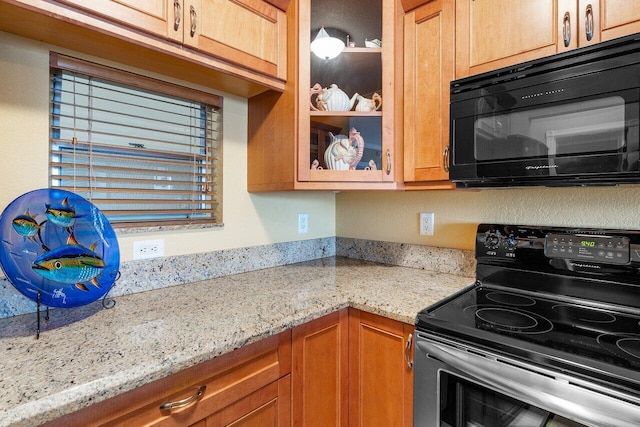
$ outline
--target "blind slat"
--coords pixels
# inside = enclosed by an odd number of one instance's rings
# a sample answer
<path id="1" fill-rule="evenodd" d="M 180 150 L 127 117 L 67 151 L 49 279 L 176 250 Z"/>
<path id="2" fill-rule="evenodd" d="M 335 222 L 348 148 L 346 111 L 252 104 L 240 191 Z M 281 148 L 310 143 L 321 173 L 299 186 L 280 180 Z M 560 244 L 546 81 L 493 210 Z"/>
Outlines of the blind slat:
<path id="1" fill-rule="evenodd" d="M 199 102 L 142 89 L 136 85 L 131 86 L 116 78 L 116 82 L 106 81 L 101 73 L 98 77 L 52 68 L 51 104 L 50 169 L 51 186 L 74 191 L 91 201 L 117 226 L 136 226 L 155 223 L 192 224 L 195 220 L 216 223 L 220 222 L 221 203 L 218 199 L 220 161 L 221 131 L 221 108 Z M 131 74 L 125 80 L 130 83 Z"/>

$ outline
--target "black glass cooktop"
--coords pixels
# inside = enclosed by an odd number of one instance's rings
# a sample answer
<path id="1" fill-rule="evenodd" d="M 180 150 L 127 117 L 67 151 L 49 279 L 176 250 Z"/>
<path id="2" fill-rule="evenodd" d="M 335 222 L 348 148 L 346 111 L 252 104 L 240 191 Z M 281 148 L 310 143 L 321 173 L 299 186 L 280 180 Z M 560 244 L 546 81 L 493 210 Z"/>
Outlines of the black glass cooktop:
<path id="1" fill-rule="evenodd" d="M 566 370 L 589 372 L 588 377 L 595 375 L 609 382 L 636 383 L 635 389 L 640 385 L 640 310 L 638 315 L 569 302 L 560 299 L 477 285 L 447 302 L 434 308 L 424 310 L 417 316 L 417 329 L 455 338 L 542 364 Z"/>

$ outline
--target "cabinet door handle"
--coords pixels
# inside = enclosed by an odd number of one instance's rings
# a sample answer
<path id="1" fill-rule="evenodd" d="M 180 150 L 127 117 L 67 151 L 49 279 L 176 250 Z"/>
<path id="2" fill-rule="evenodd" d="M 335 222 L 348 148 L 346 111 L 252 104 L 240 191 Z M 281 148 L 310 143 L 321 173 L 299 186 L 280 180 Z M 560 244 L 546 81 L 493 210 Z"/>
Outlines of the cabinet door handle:
<path id="1" fill-rule="evenodd" d="M 178 30 L 180 25 L 182 12 L 181 7 L 180 0 L 174 0 L 174 31 Z"/>
<path id="2" fill-rule="evenodd" d="M 203 385 L 198 388 L 195 394 L 186 398 L 179 400 L 166 402 L 160 405 L 159 409 L 162 411 L 170 411 L 176 409 L 184 408 L 191 405 L 197 401 L 204 393 L 207 387 Z"/>
<path id="3" fill-rule="evenodd" d="M 195 8 L 192 6 L 190 6 L 190 19 L 191 23 L 190 30 L 190 36 L 193 37 L 196 31 L 197 25 L 197 14 Z"/>
<path id="4" fill-rule="evenodd" d="M 443 151 L 443 167 L 444 171 L 448 173 L 449 171 L 449 167 L 450 153 L 449 146 L 446 146 L 444 150 Z"/>
<path id="5" fill-rule="evenodd" d="M 389 175 L 390 175 L 392 166 L 391 165 L 391 153 L 389 149 L 388 149 L 386 153 L 386 158 L 387 162 L 386 169 L 386 174 Z"/>
<path id="6" fill-rule="evenodd" d="M 569 12 L 565 12 L 565 14 L 563 20 L 563 36 L 564 46 L 567 47 L 569 46 L 571 41 L 570 14 Z"/>
<path id="7" fill-rule="evenodd" d="M 413 339 L 412 334 L 409 334 L 407 340 L 405 347 L 405 361 L 410 370 L 411 369 L 413 368 L 413 362 L 411 359 L 411 355 L 412 337 Z"/>
<path id="8" fill-rule="evenodd" d="M 594 33 L 594 19 L 592 5 L 588 4 L 586 8 L 585 15 L 585 31 L 586 39 L 587 41 L 591 41 L 593 37 Z"/>

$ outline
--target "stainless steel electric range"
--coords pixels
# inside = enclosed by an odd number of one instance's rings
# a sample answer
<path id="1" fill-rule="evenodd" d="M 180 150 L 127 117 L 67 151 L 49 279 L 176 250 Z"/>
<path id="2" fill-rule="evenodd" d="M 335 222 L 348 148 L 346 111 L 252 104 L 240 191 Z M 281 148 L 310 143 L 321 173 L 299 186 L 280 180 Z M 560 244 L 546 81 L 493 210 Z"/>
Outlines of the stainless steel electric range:
<path id="1" fill-rule="evenodd" d="M 503 426 L 549 427 L 568 426 L 640 426 L 640 231 L 556 228 L 490 224 L 480 224 L 476 236 L 477 279 L 474 284 L 445 300 L 420 312 L 416 320 L 414 399 L 414 426 L 492 427 Z"/>

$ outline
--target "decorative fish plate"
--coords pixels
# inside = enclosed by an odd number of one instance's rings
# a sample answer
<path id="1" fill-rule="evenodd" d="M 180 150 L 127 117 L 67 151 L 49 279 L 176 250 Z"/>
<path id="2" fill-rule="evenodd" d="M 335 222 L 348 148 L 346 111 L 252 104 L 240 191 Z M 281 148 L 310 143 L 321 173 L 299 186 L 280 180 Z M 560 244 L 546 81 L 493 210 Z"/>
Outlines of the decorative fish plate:
<path id="1" fill-rule="evenodd" d="M 40 304 L 52 307 L 72 307 L 85 305 L 101 298 L 110 290 L 118 276 L 120 256 L 117 238 L 111 225 L 101 211 L 90 202 L 75 193 L 58 189 L 39 189 L 22 195 L 9 204 L 0 217 L 0 265 L 7 278 L 17 290 L 36 302 L 40 293 Z"/>

